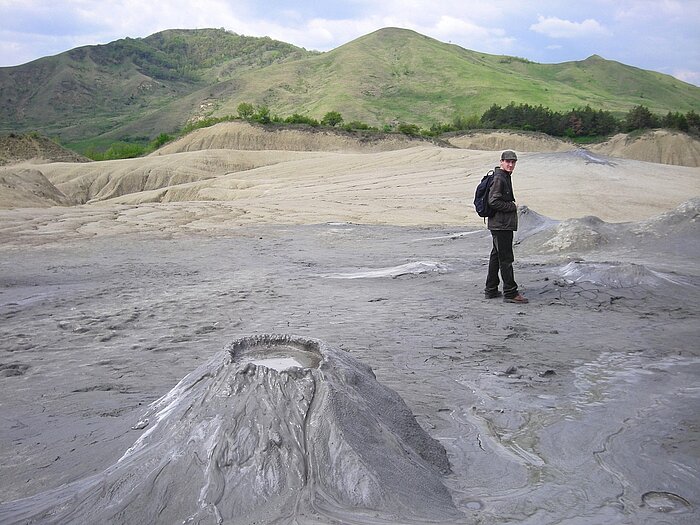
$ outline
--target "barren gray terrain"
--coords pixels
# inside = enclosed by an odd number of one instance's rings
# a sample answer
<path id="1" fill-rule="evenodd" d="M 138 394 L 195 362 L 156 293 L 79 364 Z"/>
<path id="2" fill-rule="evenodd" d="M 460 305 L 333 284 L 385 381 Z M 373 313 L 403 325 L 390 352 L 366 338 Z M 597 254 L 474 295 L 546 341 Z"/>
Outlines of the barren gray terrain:
<path id="1" fill-rule="evenodd" d="M 516 278 L 531 304 L 517 305 L 482 298 L 490 236 L 481 228 L 362 225 L 343 222 L 302 225 L 247 225 L 213 233 L 144 231 L 92 237 L 85 233 L 56 242 L 40 241 L 40 231 L 0 250 L 0 522 L 25 524 L 72 486 L 109 472 L 150 427 L 143 421 L 153 403 L 172 390 L 181 379 L 213 359 L 232 341 L 258 334 L 283 334 L 316 339 L 370 367 L 379 383 L 399 395 L 422 429 L 445 448 L 451 472 L 438 474 L 455 508 L 427 516 L 407 509 L 402 516 L 378 503 L 339 504 L 322 515 L 310 505 L 293 514 L 267 517 L 277 523 L 387 523 L 660 524 L 695 524 L 700 517 L 700 415 L 698 321 L 700 274 L 697 199 L 661 215 L 633 223 L 607 223 L 591 217 L 557 222 L 523 208 L 516 255 Z M 368 440 L 364 445 L 391 469 L 392 454 L 382 454 L 382 440 Z M 382 489 L 397 499 L 405 487 L 391 477 Z M 187 475 L 159 480 L 177 491 L 190 481 Z M 209 514 L 197 522 L 217 523 Z"/>

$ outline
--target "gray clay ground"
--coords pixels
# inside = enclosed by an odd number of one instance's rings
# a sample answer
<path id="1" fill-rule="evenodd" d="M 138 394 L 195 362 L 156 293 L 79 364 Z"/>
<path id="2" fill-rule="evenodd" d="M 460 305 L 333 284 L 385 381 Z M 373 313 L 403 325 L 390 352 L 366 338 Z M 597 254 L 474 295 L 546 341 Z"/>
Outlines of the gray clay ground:
<path id="1" fill-rule="evenodd" d="M 545 253 L 542 240 L 525 239 L 517 251 L 516 277 L 531 303 L 523 307 L 483 298 L 482 291 L 490 240 L 486 231 L 327 224 L 289 227 L 245 227 L 215 238 L 202 235 L 124 235 L 3 249 L 0 254 L 0 496 L 5 504 L 100 472 L 120 458 L 144 430 L 137 425 L 148 405 L 237 337 L 263 333 L 285 333 L 321 339 L 372 367 L 380 383 L 398 392 L 423 428 L 445 446 L 453 470 L 444 479 L 463 523 L 591 524 L 697 524 L 700 514 L 700 414 L 698 322 L 700 270 L 697 260 L 697 231 L 687 239 L 687 249 L 667 256 L 665 242 L 616 243 L 597 251 Z M 351 508 L 337 518 L 353 515 Z"/>

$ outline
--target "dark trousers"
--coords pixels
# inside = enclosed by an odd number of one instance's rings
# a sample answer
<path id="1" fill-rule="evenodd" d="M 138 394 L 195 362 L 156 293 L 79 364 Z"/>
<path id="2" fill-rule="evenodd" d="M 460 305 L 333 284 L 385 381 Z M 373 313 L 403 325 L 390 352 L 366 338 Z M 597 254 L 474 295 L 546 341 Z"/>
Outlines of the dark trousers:
<path id="1" fill-rule="evenodd" d="M 515 297 L 518 293 L 518 286 L 514 279 L 513 266 L 514 259 L 513 250 L 513 231 L 501 230 L 491 230 L 493 245 L 489 260 L 488 272 L 485 289 L 486 293 L 494 293 L 498 290 L 499 282 L 499 270 L 503 283 L 503 295 L 508 298 Z"/>

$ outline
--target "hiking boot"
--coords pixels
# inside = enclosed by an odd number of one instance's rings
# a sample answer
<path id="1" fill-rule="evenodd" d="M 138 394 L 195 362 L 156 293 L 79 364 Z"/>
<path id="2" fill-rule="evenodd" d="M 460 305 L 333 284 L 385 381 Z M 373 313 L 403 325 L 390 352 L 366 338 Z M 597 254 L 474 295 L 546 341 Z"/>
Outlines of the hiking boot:
<path id="1" fill-rule="evenodd" d="M 497 298 L 502 296 L 502 292 L 501 292 L 497 290 L 495 292 L 491 292 L 485 291 L 484 295 L 485 299 L 492 299 Z"/>
<path id="2" fill-rule="evenodd" d="M 530 301 L 522 295 L 520 294 L 517 295 L 513 297 L 504 297 L 504 302 L 511 303 L 522 304 L 526 304 Z"/>

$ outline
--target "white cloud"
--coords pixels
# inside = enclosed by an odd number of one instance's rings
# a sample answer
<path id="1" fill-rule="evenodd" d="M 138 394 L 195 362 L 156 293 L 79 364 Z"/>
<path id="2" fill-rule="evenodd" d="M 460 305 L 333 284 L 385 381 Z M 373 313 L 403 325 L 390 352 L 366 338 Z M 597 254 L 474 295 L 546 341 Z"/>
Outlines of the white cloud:
<path id="1" fill-rule="evenodd" d="M 700 5 L 694 0 L 689 1 L 667 0 L 639 0 L 629 1 L 624 2 L 620 2 L 616 5 L 615 16 L 616 20 L 634 23 L 654 19 L 658 21 L 665 20 L 675 20 L 692 17 L 693 15 L 697 15 Z"/>
<path id="2" fill-rule="evenodd" d="M 556 17 L 546 17 L 539 15 L 537 23 L 530 26 L 531 30 L 552 38 L 587 38 L 599 36 L 604 36 L 610 34 L 609 30 L 593 19 L 587 19 L 582 22 L 574 22 Z"/>
<path id="3" fill-rule="evenodd" d="M 378 2 L 374 0 L 354 0 L 350 3 L 352 14 L 335 18 L 324 16 L 292 23 L 278 18 L 265 26 L 267 35 L 311 49 L 328 50 L 384 27 L 398 27 L 413 30 L 424 35 L 446 42 L 451 42 L 466 48 L 487 52 L 504 53 L 514 48 L 515 39 L 503 26 L 507 11 L 497 2 L 466 2 L 460 0 L 385 0 Z"/>
<path id="4" fill-rule="evenodd" d="M 675 70 L 672 74 L 674 77 L 685 82 L 696 85 L 696 86 L 700 86 L 700 71 L 680 70 Z"/>
<path id="5" fill-rule="evenodd" d="M 257 21 L 248 25 L 254 35 L 265 35 L 311 49 L 326 51 L 384 27 L 397 27 L 414 30 L 419 33 L 441 41 L 455 43 L 463 47 L 480 51 L 499 53 L 513 46 L 514 40 L 504 29 L 480 26 L 469 19 L 446 15 L 426 17 L 418 16 L 414 13 L 399 13 L 369 15 L 352 19 L 337 19 L 315 18 L 292 25 L 281 25 L 276 22 Z"/>
<path id="6" fill-rule="evenodd" d="M 468 19 L 458 18 L 451 16 L 443 15 L 430 27 L 425 27 L 426 30 L 430 30 L 436 37 L 444 40 L 455 39 L 470 41 L 484 41 L 490 40 L 492 34 L 504 35 L 504 31 L 500 29 L 493 30 L 489 28 L 481 26 Z"/>
<path id="7" fill-rule="evenodd" d="M 86 25 L 93 27 L 105 27 L 105 21 L 109 20 L 109 25 L 105 28 L 109 33 L 124 36 L 145 36 L 164 29 L 184 28 L 229 27 L 238 25 L 242 23 L 233 4 L 224 0 L 198 0 L 194 2 L 183 0 L 172 0 L 168 2 L 143 2 L 139 0 L 112 0 L 100 2 L 87 2 L 81 7 L 76 6 L 75 13 Z"/>

